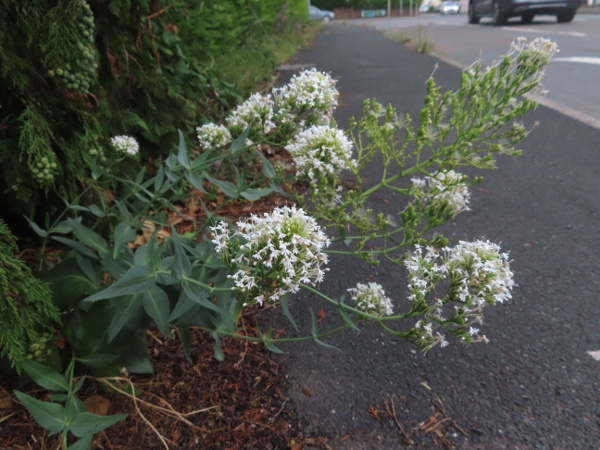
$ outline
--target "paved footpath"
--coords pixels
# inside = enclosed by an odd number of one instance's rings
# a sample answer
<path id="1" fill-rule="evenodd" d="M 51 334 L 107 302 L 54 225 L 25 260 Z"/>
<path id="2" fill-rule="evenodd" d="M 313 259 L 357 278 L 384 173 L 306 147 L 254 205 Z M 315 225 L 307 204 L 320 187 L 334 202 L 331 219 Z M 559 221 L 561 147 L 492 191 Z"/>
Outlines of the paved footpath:
<path id="1" fill-rule="evenodd" d="M 492 342 L 464 347 L 455 341 L 445 349 L 436 348 L 425 355 L 410 345 L 367 325 L 359 335 L 349 331 L 332 336 L 326 341 L 342 351 L 330 350 L 312 342 L 283 347 L 290 353 L 280 358 L 287 365 L 289 407 L 296 409 L 302 431 L 327 438 L 334 449 L 386 449 L 405 448 L 396 423 L 390 419 L 374 420 L 367 408 L 393 399 L 398 421 L 408 432 L 442 411 L 436 399 L 442 400 L 443 409 L 468 436 L 453 428 L 446 436 L 456 449 L 600 449 L 600 362 L 586 352 L 600 350 L 600 266 L 599 237 L 600 185 L 597 174 L 600 167 L 599 131 L 540 106 L 524 118 L 527 126 L 538 120 L 540 124 L 521 145 L 523 157 L 500 159 L 498 170 L 484 173 L 485 181 L 472 190 L 471 211 L 462 214 L 443 229 L 452 244 L 484 237 L 498 243 L 511 254 L 517 286 L 510 303 L 488 308 L 483 331 Z M 351 115 L 359 116 L 363 98 L 377 98 L 382 104 L 393 103 L 401 114 L 408 112 L 417 117 L 425 91 L 424 84 L 438 63 L 434 58 L 410 50 L 367 27 L 336 23 L 327 25 L 311 46 L 299 54 L 289 63 L 330 72 L 338 80 L 341 93 L 337 121 L 343 127 Z M 326 292 L 338 296 L 357 282 L 379 281 L 390 297 L 400 300 L 406 297 L 404 272 L 386 264 L 371 268 L 360 261 L 333 258 L 326 279 Z M 292 312 L 306 331 L 309 324 L 306 305 L 320 310 L 321 304 L 305 293 L 292 303 Z M 459 70 L 440 62 L 434 77 L 447 89 L 458 88 Z M 388 213 L 402 208 L 394 198 L 375 199 Z M 433 448 L 433 432 L 420 434 L 416 444 L 420 448 Z M 332 310 L 321 324 L 333 326 L 338 322 Z M 294 72 L 282 69 L 282 81 Z"/>

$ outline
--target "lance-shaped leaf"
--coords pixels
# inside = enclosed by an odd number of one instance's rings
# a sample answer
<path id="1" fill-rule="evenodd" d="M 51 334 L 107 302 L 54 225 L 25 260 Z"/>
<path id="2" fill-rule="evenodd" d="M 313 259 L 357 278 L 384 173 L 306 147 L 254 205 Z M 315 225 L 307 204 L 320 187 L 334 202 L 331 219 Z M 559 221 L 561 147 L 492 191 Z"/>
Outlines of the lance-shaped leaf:
<path id="1" fill-rule="evenodd" d="M 79 438 L 90 433 L 93 434 L 97 433 L 113 425 L 128 416 L 128 414 L 123 414 L 108 416 L 99 415 L 87 412 L 76 415 L 69 427 L 69 431 Z"/>
<path id="2" fill-rule="evenodd" d="M 153 270 L 149 267 L 145 265 L 134 265 L 119 279 L 114 283 L 101 291 L 84 299 L 84 301 L 92 302 L 122 296 L 142 293 L 150 289 L 156 282 Z"/>
<path id="3" fill-rule="evenodd" d="M 203 174 L 209 182 L 219 187 L 224 194 L 231 198 L 238 198 L 239 194 L 236 187 L 232 183 L 225 181 L 218 180 L 212 177 L 205 172 Z"/>
<path id="4" fill-rule="evenodd" d="M 21 364 L 21 368 L 29 375 L 36 384 L 46 389 L 56 391 L 70 391 L 70 385 L 66 377 L 52 369 L 37 362 L 32 360 L 24 359 Z"/>
<path id="5" fill-rule="evenodd" d="M 163 335 L 170 336 L 169 324 L 170 304 L 168 296 L 163 289 L 155 285 L 151 287 L 148 291 L 143 294 L 143 303 L 144 309 L 148 315 L 152 318 Z"/>
<path id="6" fill-rule="evenodd" d="M 28 411 L 36 422 L 42 427 L 50 432 L 50 435 L 56 434 L 64 430 L 66 425 L 64 418 L 64 408 L 62 405 L 55 403 L 51 403 L 38 400 L 23 393 L 15 390 L 14 393 L 18 399 Z"/>
<path id="7" fill-rule="evenodd" d="M 83 244 L 99 252 L 104 252 L 108 250 L 108 245 L 106 241 L 98 234 L 93 231 L 76 220 L 72 219 L 68 219 L 68 223 L 71 227 L 73 233 L 79 240 Z"/>

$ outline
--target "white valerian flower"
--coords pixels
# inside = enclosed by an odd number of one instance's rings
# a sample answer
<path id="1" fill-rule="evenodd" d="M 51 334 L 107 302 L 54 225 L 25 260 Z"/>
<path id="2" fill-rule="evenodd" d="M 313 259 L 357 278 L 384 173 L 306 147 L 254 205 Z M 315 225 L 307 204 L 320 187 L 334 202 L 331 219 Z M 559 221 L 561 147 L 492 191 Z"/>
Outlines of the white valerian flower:
<path id="1" fill-rule="evenodd" d="M 511 292 L 514 286 L 513 274 L 509 267 L 508 253 L 501 253 L 499 245 L 487 241 L 480 240 L 472 242 L 460 241 L 458 245 L 453 248 L 446 249 L 445 265 L 453 281 L 460 292 L 462 302 L 478 307 L 483 307 L 486 303 L 490 304 L 501 303 L 508 300 L 512 297 Z"/>
<path id="2" fill-rule="evenodd" d="M 312 69 L 301 72 L 301 73 L 294 76 L 288 84 L 281 88 L 273 89 L 273 94 L 277 103 L 283 111 L 293 111 L 299 114 L 312 110 L 316 111 L 319 116 L 319 123 L 324 124 L 328 123 L 334 110 L 338 103 L 338 99 L 339 93 L 335 87 L 336 81 L 328 74 Z"/>
<path id="3" fill-rule="evenodd" d="M 509 267 L 508 253 L 502 253 L 499 246 L 488 241 L 478 240 L 473 242 L 460 241 L 456 246 L 439 249 L 417 246 L 414 252 L 405 261 L 405 265 L 408 270 L 408 288 L 410 293 L 408 299 L 413 302 L 419 302 L 419 307 L 424 309 L 424 318 L 415 324 L 413 331 L 417 343 L 425 348 L 430 348 L 438 343 L 443 347 L 448 344 L 432 334 L 443 326 L 455 330 L 464 342 L 489 342 L 485 335 L 480 335 L 480 329 L 472 325 L 483 324 L 483 307 L 510 300 L 514 285 L 513 274 Z M 447 289 L 447 294 L 441 298 L 439 296 L 441 287 Z M 448 309 L 448 304 L 454 304 L 454 314 Z M 451 313 L 447 320 L 441 313 Z"/>
<path id="4" fill-rule="evenodd" d="M 219 221 L 216 225 L 210 228 L 213 234 L 213 239 L 211 240 L 215 245 L 215 252 L 221 256 L 223 256 L 228 252 L 229 248 L 228 244 L 230 240 L 230 230 L 228 224 L 224 221 Z"/>
<path id="5" fill-rule="evenodd" d="M 231 130 L 234 134 L 239 134 L 245 130 L 250 124 L 252 127 L 252 131 L 264 135 L 268 134 L 275 125 L 273 121 L 273 100 L 268 96 L 262 95 L 259 93 L 255 93 L 243 103 L 237 107 L 227 119 L 229 125 Z"/>
<path id="6" fill-rule="evenodd" d="M 381 317 L 382 316 L 388 316 L 393 314 L 393 307 L 391 299 L 387 297 L 381 285 L 371 282 L 366 285 L 361 283 L 358 283 L 355 288 L 350 288 L 346 290 L 350 293 L 352 299 L 355 303 L 356 308 L 368 314 Z"/>
<path id="7" fill-rule="evenodd" d="M 301 283 L 317 283 L 322 281 L 326 270 L 321 267 L 329 261 L 323 250 L 330 245 L 330 241 L 313 218 L 309 216 L 301 209 L 287 207 L 276 208 L 273 212 L 259 216 L 252 215 L 249 219 L 237 223 L 238 230 L 230 235 L 229 229 L 222 225 L 211 228 L 214 236 L 212 241 L 218 249 L 228 248 L 233 238 L 238 238 L 242 243 L 239 247 L 239 254 L 231 260 L 235 271 L 230 277 L 236 289 L 250 296 L 257 303 L 261 303 L 265 300 L 274 301 L 289 292 L 297 292 Z"/>
<path id="8" fill-rule="evenodd" d="M 468 206 L 470 198 L 470 192 L 466 180 L 466 176 L 452 170 L 445 172 L 441 172 L 423 179 L 412 178 L 412 186 L 414 194 L 425 202 L 430 205 L 443 216 L 446 215 L 453 218 L 461 212 L 471 210 Z"/>
<path id="9" fill-rule="evenodd" d="M 204 149 L 223 147 L 227 145 L 231 142 L 231 135 L 227 127 L 223 125 L 219 125 L 212 123 L 208 123 L 196 129 L 198 139 L 200 146 Z"/>
<path id="10" fill-rule="evenodd" d="M 111 139 L 111 143 L 114 148 L 120 152 L 133 156 L 137 155 L 139 151 L 139 145 L 137 141 L 132 137 L 123 135 L 124 136 L 116 136 Z"/>
<path id="11" fill-rule="evenodd" d="M 355 162 L 352 158 L 352 143 L 344 134 L 342 130 L 325 126 L 313 126 L 301 132 L 285 147 L 290 153 L 298 170 L 298 174 L 307 176 L 314 184 L 318 184 L 323 180 L 327 180 L 335 185 L 341 171 L 355 166 Z"/>

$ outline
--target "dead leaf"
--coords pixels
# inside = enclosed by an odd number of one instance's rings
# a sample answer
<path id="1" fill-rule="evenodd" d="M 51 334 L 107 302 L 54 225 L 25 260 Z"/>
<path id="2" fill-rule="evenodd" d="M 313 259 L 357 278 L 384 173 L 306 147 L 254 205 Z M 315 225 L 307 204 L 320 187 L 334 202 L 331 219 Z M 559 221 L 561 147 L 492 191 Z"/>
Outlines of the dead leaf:
<path id="1" fill-rule="evenodd" d="M 89 412 L 95 414 L 105 416 L 109 414 L 110 410 L 111 403 L 109 399 L 99 395 L 98 395 L 87 398 L 84 402 Z"/>

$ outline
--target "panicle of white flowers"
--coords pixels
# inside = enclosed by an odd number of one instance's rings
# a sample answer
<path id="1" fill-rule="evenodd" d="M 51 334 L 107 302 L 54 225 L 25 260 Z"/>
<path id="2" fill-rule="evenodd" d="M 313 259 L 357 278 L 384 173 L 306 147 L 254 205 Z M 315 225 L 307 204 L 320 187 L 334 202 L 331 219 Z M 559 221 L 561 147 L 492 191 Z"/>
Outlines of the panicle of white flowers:
<path id="1" fill-rule="evenodd" d="M 293 76 L 290 82 L 282 88 L 274 89 L 273 94 L 276 101 L 283 110 L 295 111 L 301 113 L 311 110 L 316 111 L 319 115 L 318 123 L 324 124 L 328 123 L 338 103 L 339 92 L 335 87 L 336 81 L 329 74 L 315 70 L 317 69 L 310 69 Z"/>
<path id="2" fill-rule="evenodd" d="M 418 302 L 429 311 L 414 325 L 413 332 L 417 342 L 427 348 L 439 344 L 444 348 L 448 343 L 437 330 L 445 323 L 455 327 L 458 323 L 459 328 L 453 328 L 463 340 L 471 342 L 488 342 L 487 336 L 479 334 L 481 330 L 474 325 L 483 323 L 483 308 L 489 304 L 501 303 L 510 299 L 514 285 L 513 274 L 509 267 L 508 253 L 501 253 L 499 245 L 483 240 L 471 242 L 460 241 L 454 248 L 446 247 L 440 250 L 428 247 L 425 251 L 418 245 L 415 251 L 405 262 L 408 272 L 409 301 Z M 428 303 L 429 298 L 440 293 L 435 290 L 446 283 L 447 293 L 442 299 L 437 297 Z M 445 319 L 444 305 L 455 303 L 453 316 Z"/>
<path id="3" fill-rule="evenodd" d="M 211 240 L 215 246 L 215 252 L 221 256 L 221 257 L 225 257 L 229 250 L 229 245 L 231 237 L 231 233 L 227 222 L 223 221 L 219 221 L 215 226 L 209 227 L 213 235 L 213 239 Z"/>
<path id="4" fill-rule="evenodd" d="M 530 59 L 540 63 L 541 65 L 545 65 L 559 50 L 557 44 L 549 39 L 538 37 L 532 41 L 528 41 L 526 37 L 519 37 L 511 43 L 511 51 L 517 52 L 517 58 L 521 57 Z"/>
<path id="5" fill-rule="evenodd" d="M 253 131 L 260 133 L 264 135 L 268 134 L 275 125 L 273 121 L 273 101 L 270 96 L 263 95 L 259 93 L 255 93 L 249 98 L 235 109 L 230 116 L 226 119 L 232 131 L 240 133 L 246 129 L 249 125 L 253 125 Z"/>
<path id="6" fill-rule="evenodd" d="M 424 201 L 434 206 L 436 210 L 442 211 L 447 210 L 451 218 L 464 211 L 471 210 L 468 206 L 470 198 L 470 192 L 466 180 L 466 176 L 457 172 L 451 170 L 447 172 L 441 172 L 433 176 L 426 177 L 426 179 L 420 179 L 414 178 L 411 180 L 413 184 L 413 192 L 419 197 L 423 198 Z"/>
<path id="7" fill-rule="evenodd" d="M 239 237 L 242 243 L 239 247 L 240 252 L 232 261 L 237 269 L 230 277 L 233 281 L 236 289 L 250 296 L 254 302 L 275 301 L 287 293 L 298 291 L 300 283 L 317 283 L 322 281 L 326 270 L 321 267 L 329 261 L 323 250 L 330 245 L 330 240 L 320 228 L 315 219 L 307 215 L 304 210 L 286 206 L 275 209 L 273 212 L 259 216 L 252 215 L 248 220 L 237 222 L 238 230 L 231 235 L 228 228 L 221 226 L 213 227 L 213 242 L 221 255 L 225 255 L 233 237 Z"/>
<path id="8" fill-rule="evenodd" d="M 392 300 L 386 296 L 383 287 L 377 283 L 371 282 L 367 284 L 357 283 L 356 287 L 347 289 L 350 294 L 352 299 L 355 303 L 356 308 L 366 313 L 379 317 L 393 315 L 393 309 Z"/>
<path id="9" fill-rule="evenodd" d="M 457 284 L 458 300 L 467 305 L 474 305 L 478 307 L 488 304 L 502 303 L 512 297 L 511 292 L 514 285 L 513 274 L 509 267 L 509 257 L 507 253 L 502 253 L 499 245 L 487 241 L 479 240 L 472 242 L 460 241 L 458 245 L 453 248 L 446 249 L 445 265 L 452 277 L 453 282 Z"/>
<path id="10" fill-rule="evenodd" d="M 196 129 L 197 133 L 197 136 L 200 146 L 204 149 L 223 147 L 227 145 L 231 142 L 231 135 L 227 127 L 223 125 L 219 125 L 212 123 L 208 123 Z"/>
<path id="11" fill-rule="evenodd" d="M 352 158 L 352 143 L 345 135 L 342 130 L 320 125 L 311 127 L 301 132 L 285 147 L 290 153 L 298 170 L 298 174 L 307 176 L 316 186 L 323 180 L 336 181 L 341 171 L 355 166 L 355 162 Z"/>
<path id="12" fill-rule="evenodd" d="M 445 266 L 437 263 L 439 255 L 438 250 L 432 247 L 423 248 L 422 246 L 416 244 L 414 253 L 406 259 L 404 264 L 408 271 L 408 286 L 410 293 L 408 297 L 409 301 L 425 300 L 428 294 L 433 291 L 436 285 L 445 277 L 447 270 Z"/>
<path id="13" fill-rule="evenodd" d="M 119 152 L 133 156 L 137 155 L 139 151 L 139 145 L 137 141 L 133 137 L 129 136 L 121 135 L 123 136 L 116 136 L 111 139 L 111 143 L 114 148 Z"/>

